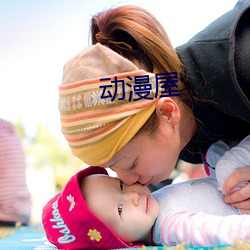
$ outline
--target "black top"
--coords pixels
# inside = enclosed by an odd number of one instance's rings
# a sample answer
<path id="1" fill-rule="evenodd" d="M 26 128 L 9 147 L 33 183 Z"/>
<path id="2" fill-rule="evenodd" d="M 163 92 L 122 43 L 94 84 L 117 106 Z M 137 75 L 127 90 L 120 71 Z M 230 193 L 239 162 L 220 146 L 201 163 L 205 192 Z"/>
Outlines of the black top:
<path id="1" fill-rule="evenodd" d="M 194 115 L 197 120 L 197 129 L 196 133 L 192 139 L 180 154 L 180 158 L 188 162 L 195 163 L 202 163 L 204 155 L 210 145 L 220 139 L 235 139 L 240 140 L 250 133 L 250 0 L 240 0 L 233 9 L 217 19 L 185 44 L 176 48 L 178 54 L 184 66 L 182 76 L 186 84 L 192 89 L 200 95 L 198 96 L 208 101 L 195 103 L 192 107 Z"/>

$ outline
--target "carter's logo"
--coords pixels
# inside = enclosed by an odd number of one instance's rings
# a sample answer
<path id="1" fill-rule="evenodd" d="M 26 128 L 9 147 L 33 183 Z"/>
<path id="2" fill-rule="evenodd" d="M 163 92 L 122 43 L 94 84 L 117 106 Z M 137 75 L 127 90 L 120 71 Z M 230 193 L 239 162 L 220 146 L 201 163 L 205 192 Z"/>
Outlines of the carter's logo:
<path id="1" fill-rule="evenodd" d="M 58 201 L 55 201 L 52 205 L 53 210 L 52 212 L 53 218 L 49 220 L 52 222 L 56 222 L 56 225 L 51 226 L 55 229 L 59 229 L 59 232 L 63 234 L 64 235 L 58 238 L 58 243 L 63 244 L 67 244 L 72 242 L 76 240 L 75 236 L 71 234 L 69 229 L 66 224 L 65 224 L 63 219 L 61 217 L 60 213 L 58 209 Z"/>

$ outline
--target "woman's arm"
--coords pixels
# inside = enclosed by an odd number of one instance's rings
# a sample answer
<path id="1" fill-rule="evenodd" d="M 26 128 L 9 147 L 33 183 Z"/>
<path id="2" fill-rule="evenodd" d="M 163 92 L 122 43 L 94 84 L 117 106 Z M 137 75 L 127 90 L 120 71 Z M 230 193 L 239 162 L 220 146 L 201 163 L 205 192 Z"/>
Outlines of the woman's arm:
<path id="1" fill-rule="evenodd" d="M 236 208 L 241 209 L 241 213 L 250 213 L 250 187 L 249 183 L 250 177 L 250 136 L 248 136 L 243 140 L 239 144 L 228 151 L 223 155 L 217 163 L 216 168 L 216 176 L 220 190 L 226 195 L 225 200 L 226 203 L 229 203 Z"/>
<path id="2" fill-rule="evenodd" d="M 231 174 L 225 182 L 225 183 L 223 187 L 223 193 L 226 195 L 224 200 L 225 202 L 230 204 L 234 207 L 240 209 L 241 213 L 248 214 L 250 214 L 250 186 L 249 182 L 250 178 L 250 166 L 243 168 L 237 170 Z M 241 184 L 242 183 L 249 183 L 242 188 L 232 192 L 235 188 Z"/>

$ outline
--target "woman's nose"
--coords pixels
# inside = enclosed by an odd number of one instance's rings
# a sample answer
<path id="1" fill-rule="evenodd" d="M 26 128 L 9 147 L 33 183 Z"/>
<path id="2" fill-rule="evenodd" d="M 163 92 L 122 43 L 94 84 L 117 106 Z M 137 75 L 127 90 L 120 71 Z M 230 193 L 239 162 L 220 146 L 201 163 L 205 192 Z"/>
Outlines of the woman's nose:
<path id="1" fill-rule="evenodd" d="M 138 181 L 140 176 L 137 174 L 133 173 L 129 173 L 129 171 L 121 169 L 116 168 L 112 168 L 118 175 L 119 177 L 122 181 L 124 183 L 127 185 L 131 185 L 137 182 Z"/>

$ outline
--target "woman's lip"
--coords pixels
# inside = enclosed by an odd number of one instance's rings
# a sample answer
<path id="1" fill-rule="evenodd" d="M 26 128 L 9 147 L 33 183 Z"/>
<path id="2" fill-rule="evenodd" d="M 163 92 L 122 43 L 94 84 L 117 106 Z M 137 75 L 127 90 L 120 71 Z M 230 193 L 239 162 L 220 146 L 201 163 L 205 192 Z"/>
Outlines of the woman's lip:
<path id="1" fill-rule="evenodd" d="M 153 176 L 149 181 L 143 184 L 145 186 L 147 186 L 151 184 L 152 182 Z"/>

